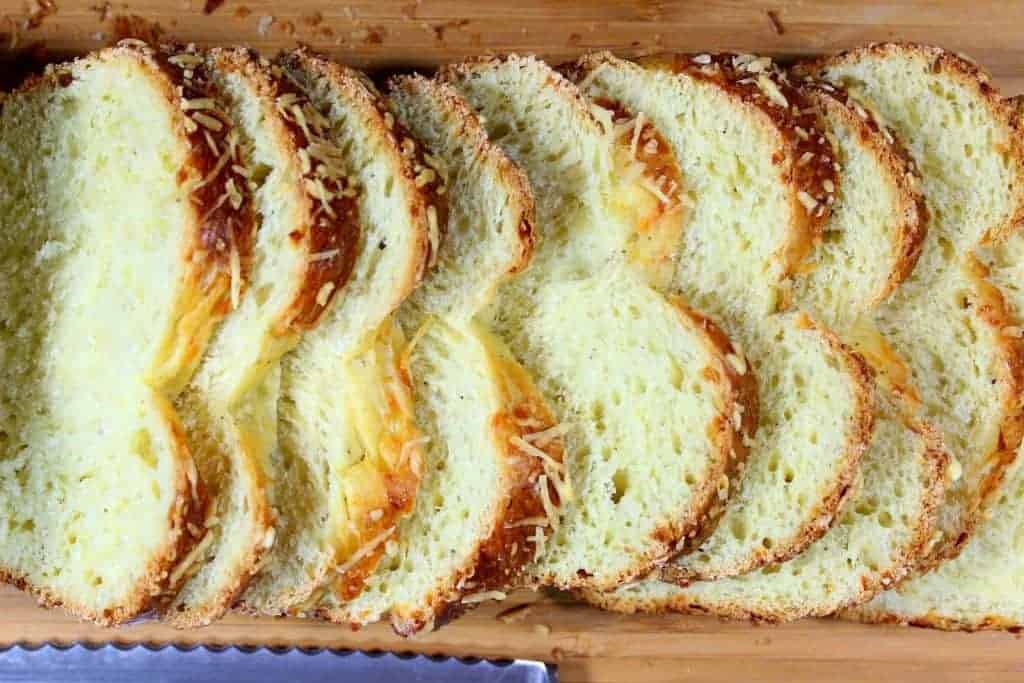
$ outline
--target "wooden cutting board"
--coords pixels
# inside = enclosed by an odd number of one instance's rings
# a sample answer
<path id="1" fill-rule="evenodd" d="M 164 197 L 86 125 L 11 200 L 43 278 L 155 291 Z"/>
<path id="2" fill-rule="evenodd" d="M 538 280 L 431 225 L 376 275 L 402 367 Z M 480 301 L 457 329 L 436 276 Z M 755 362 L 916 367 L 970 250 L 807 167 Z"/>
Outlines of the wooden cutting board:
<path id="1" fill-rule="evenodd" d="M 432 65 L 488 51 L 528 51 L 558 61 L 601 47 L 627 54 L 665 50 L 735 49 L 784 56 L 813 54 L 872 41 L 898 39 L 931 42 L 966 53 L 989 69 L 1008 95 L 1024 91 L 1024 3 L 995 0 L 879 2 L 705 0 L 701 2 L 568 2 L 560 0 L 471 1 L 443 0 L 351 0 L 342 2 L 243 0 L 55 0 L 56 12 L 48 13 L 42 0 L 0 0 L 0 82 L 9 82 L 24 63 L 82 53 L 128 35 L 193 41 L 202 45 L 244 43 L 269 52 L 303 43 L 345 62 L 378 71 Z M 560 663 L 562 681 L 911 681 L 1024 680 L 1024 646 L 1011 634 L 952 634 L 893 627 L 869 627 L 830 620 L 812 620 L 776 627 L 721 622 L 713 618 L 618 616 L 532 594 L 515 595 L 499 606 L 487 606 L 431 635 L 402 641 L 381 625 L 356 633 L 336 626 L 295 620 L 254 620 L 232 615 L 214 627 L 181 633 L 153 623 L 109 631 L 81 624 L 59 612 L 37 609 L 28 597 L 0 587 L 0 643 L 59 641 L 293 645 L 409 651 L 464 656 L 527 657 Z M 512 624 L 498 619 L 500 611 L 530 603 Z"/>

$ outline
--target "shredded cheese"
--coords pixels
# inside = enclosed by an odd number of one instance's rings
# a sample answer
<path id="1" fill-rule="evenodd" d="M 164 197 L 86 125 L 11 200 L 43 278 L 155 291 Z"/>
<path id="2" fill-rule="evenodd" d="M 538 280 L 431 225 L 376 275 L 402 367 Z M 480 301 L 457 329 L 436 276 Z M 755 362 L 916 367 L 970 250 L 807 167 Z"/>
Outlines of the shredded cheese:
<path id="1" fill-rule="evenodd" d="M 188 554 L 177 566 L 171 574 L 169 580 L 170 585 L 176 585 L 180 580 L 195 564 L 198 560 L 214 542 L 214 534 L 208 531 L 203 538 Z"/>
<path id="2" fill-rule="evenodd" d="M 319 306 L 325 306 L 328 302 L 331 294 L 335 288 L 335 284 L 332 282 L 325 282 L 318 291 L 316 298 L 316 301 Z"/>
<path id="3" fill-rule="evenodd" d="M 349 559 L 335 569 L 338 574 L 345 574 L 373 552 L 395 532 L 396 527 L 391 527 L 379 534 L 355 551 Z"/>
<path id="4" fill-rule="evenodd" d="M 334 258 L 340 253 L 340 249 L 332 249 L 315 253 L 310 255 L 309 259 L 311 262 L 315 262 L 323 260 L 329 260 Z"/>
<path id="5" fill-rule="evenodd" d="M 464 596 L 461 601 L 463 604 L 474 604 L 492 600 L 500 601 L 505 600 L 507 596 L 504 592 L 496 590 L 491 591 L 484 591 Z"/>
<path id="6" fill-rule="evenodd" d="M 550 522 L 551 527 L 556 531 L 560 526 L 560 516 L 556 507 L 551 500 L 548 488 L 548 477 L 546 474 L 540 476 L 537 481 L 537 487 L 545 513 Z"/>
<path id="7" fill-rule="evenodd" d="M 440 231 L 436 206 L 431 205 L 427 207 L 428 226 L 429 230 L 428 234 L 430 246 L 429 266 L 433 266 L 437 260 L 440 241 Z"/>
<path id="8" fill-rule="evenodd" d="M 413 450 L 420 446 L 426 445 L 431 441 L 431 437 L 427 436 L 422 436 L 406 441 L 403 445 L 399 457 L 399 468 L 405 465 Z"/>
<path id="9" fill-rule="evenodd" d="M 571 429 L 571 425 L 567 423 L 560 423 L 541 431 L 523 435 L 523 440 L 540 448 L 547 446 L 550 442 L 567 434 Z"/>
<path id="10" fill-rule="evenodd" d="M 510 439 L 510 443 L 515 446 L 523 453 L 540 459 L 543 462 L 550 465 L 554 469 L 560 472 L 564 471 L 564 464 L 556 460 L 539 448 L 528 442 L 518 435 L 513 435 Z"/>
<path id="11" fill-rule="evenodd" d="M 535 544 L 534 561 L 537 561 L 542 556 L 545 549 L 547 537 L 540 526 L 537 526 L 533 535 L 527 539 Z"/>
<path id="12" fill-rule="evenodd" d="M 433 322 L 431 318 L 427 317 L 414 334 L 412 338 L 403 350 L 400 363 L 403 368 L 408 369 L 410 364 L 410 360 L 414 350 L 428 331 Z"/>
<path id="13" fill-rule="evenodd" d="M 539 526 L 544 527 L 549 526 L 549 520 L 545 517 L 528 517 L 517 521 L 505 524 L 504 527 L 508 529 L 526 526 Z"/>
<path id="14" fill-rule="evenodd" d="M 644 115 L 641 111 L 634 120 L 633 131 L 630 146 L 630 158 L 636 158 L 641 134 L 644 122 Z"/>
<path id="15" fill-rule="evenodd" d="M 190 116 L 194 122 L 204 127 L 217 132 L 223 130 L 224 124 L 218 119 L 212 116 L 205 114 L 201 111 L 197 111 Z"/>
<path id="16" fill-rule="evenodd" d="M 663 192 L 657 184 L 643 175 L 640 180 L 641 186 L 658 199 L 660 203 L 667 205 L 671 203 L 670 197 Z"/>
<path id="17" fill-rule="evenodd" d="M 242 279 L 240 257 L 237 247 L 232 243 L 229 256 L 230 262 L 230 287 L 231 307 L 233 311 L 238 308 L 240 301 Z"/>

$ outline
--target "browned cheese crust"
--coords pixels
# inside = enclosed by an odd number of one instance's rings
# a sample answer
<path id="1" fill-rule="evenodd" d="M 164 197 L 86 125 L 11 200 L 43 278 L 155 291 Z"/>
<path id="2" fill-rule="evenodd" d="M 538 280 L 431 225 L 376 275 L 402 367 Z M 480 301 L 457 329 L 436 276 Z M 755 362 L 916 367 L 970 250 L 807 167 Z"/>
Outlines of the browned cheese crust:
<path id="1" fill-rule="evenodd" d="M 392 615 L 391 623 L 398 634 L 409 636 L 425 628 L 436 628 L 459 616 L 476 603 L 461 601 L 467 595 L 518 585 L 523 566 L 534 556 L 529 543 L 535 543 L 538 534 L 546 537 L 551 531 L 538 487 L 538 477 L 548 469 L 541 460 L 523 454 L 512 442 L 517 437 L 522 439 L 556 426 L 555 418 L 529 376 L 515 361 L 502 355 L 494 358 L 495 372 L 502 383 L 500 403 L 505 409 L 493 416 L 491 428 L 494 441 L 502 451 L 500 501 L 488 536 L 480 540 L 471 558 L 460 570 L 437 585 L 428 608 L 411 615 Z M 484 163 L 493 167 L 509 191 L 520 217 L 517 233 L 519 248 L 507 265 L 506 274 L 510 276 L 522 271 L 529 263 L 535 241 L 533 197 L 525 174 L 490 141 L 477 115 L 449 85 L 414 76 L 391 79 L 389 89 L 432 90 L 439 97 L 447 115 L 460 122 L 465 144 L 477 150 Z M 557 463 L 562 463 L 564 452 L 560 436 L 555 435 L 543 443 L 533 443 Z M 557 506 L 561 500 L 555 483 L 547 483 L 550 501 Z M 426 153 L 425 158 L 436 168 L 443 168 L 443 163 Z M 546 521 L 543 525 L 528 523 L 542 518 Z M 553 474 L 566 478 L 563 472 Z"/>
<path id="2" fill-rule="evenodd" d="M 364 74 L 340 65 L 303 49 L 282 55 L 276 62 L 286 79 L 308 96 L 312 79 L 325 80 L 336 96 L 358 110 L 369 134 L 382 136 L 387 142 L 383 147 L 396 183 L 406 185 L 407 196 L 414 198 L 409 205 L 410 219 L 415 228 L 416 247 L 404 274 L 392 295 L 392 306 L 397 306 L 419 284 L 427 269 L 434 264 L 447 218 L 447 186 L 443 174 L 428 162 L 420 146 L 396 120 L 385 99 Z M 358 535 L 364 545 L 398 524 L 412 509 L 421 474 L 419 457 L 403 458 L 401 467 L 384 473 L 387 496 L 386 504 L 362 511 L 357 516 Z M 301 588 L 299 592 L 311 592 L 312 598 L 297 611 L 306 611 L 318 602 L 326 590 L 332 591 L 342 600 L 350 600 L 361 592 L 367 578 L 373 573 L 384 552 L 384 544 L 380 543 L 350 566 L 346 551 L 335 559 L 334 566 L 345 569 L 333 577 L 311 577 L 312 591 Z M 384 447 L 401 450 L 403 444 L 418 438 L 406 401 L 389 391 L 386 438 L 399 441 Z M 401 371 L 406 393 L 411 392 L 411 380 L 403 361 Z M 360 242 L 358 249 L 377 248 Z M 325 579 L 327 587 L 320 586 Z"/>
<path id="3" fill-rule="evenodd" d="M 218 265 L 220 305 L 204 332 L 203 344 L 189 359 L 189 376 L 196 369 L 215 325 L 236 305 L 248 285 L 255 239 L 256 217 L 248 184 L 236 168 L 242 167 L 237 133 L 218 93 L 194 48 L 168 45 L 155 52 L 143 46 L 137 48 L 153 55 L 163 72 L 172 83 L 185 116 L 183 124 L 194 156 L 202 160 L 194 163 L 199 179 L 192 192 L 192 201 L 200 212 L 200 241 L 195 250 L 215 255 Z M 190 454 L 188 460 L 189 478 L 195 481 L 193 498 L 202 491 L 202 506 L 194 505 L 184 527 L 187 533 L 179 541 L 175 561 L 162 591 L 154 596 L 154 605 L 164 604 L 174 596 L 187 579 L 205 530 L 212 503 Z M 168 414 L 174 414 L 175 432 L 184 452 L 188 453 L 188 439 L 169 403 Z M 194 250 L 186 258 L 195 258 Z M 194 176 L 185 182 L 194 182 Z"/>
<path id="4" fill-rule="evenodd" d="M 357 192 L 327 137 L 326 122 L 292 83 L 275 72 L 268 61 L 243 48 L 221 49 L 217 48 L 204 55 L 191 51 L 176 58 L 211 84 L 208 69 L 234 74 L 250 83 L 260 100 L 263 112 L 275 112 L 264 117 L 264 124 L 279 152 L 293 158 L 297 167 L 302 169 L 304 203 L 301 218 L 289 236 L 297 250 L 307 255 L 301 270 L 292 274 L 293 290 L 284 309 L 275 321 L 273 332 L 285 347 L 304 330 L 313 327 L 352 274 L 359 237 Z M 222 615 L 242 593 L 255 575 L 271 544 L 266 542 L 267 534 L 273 534 L 275 516 L 267 496 L 268 476 L 259 463 L 243 456 L 238 464 L 249 469 L 248 480 L 255 484 L 247 493 L 248 514 L 263 531 L 248 539 L 245 555 L 233 569 L 231 577 L 225 579 L 217 598 L 200 605 L 181 605 L 181 612 L 165 614 L 176 627 L 191 627 L 203 625 Z M 233 182 L 250 194 L 254 191 L 251 171 L 242 160 L 234 158 L 226 162 L 236 177 Z M 185 575 L 185 581 L 203 566 L 198 555 Z M 227 493 L 210 490 L 212 498 Z M 226 454 L 222 455 L 223 462 L 234 461 Z M 208 518 L 216 513 L 211 504 Z"/>
<path id="5" fill-rule="evenodd" d="M 892 130 L 883 124 L 867 109 L 851 99 L 843 88 L 805 76 L 799 85 L 806 98 L 822 113 L 827 112 L 844 120 L 849 127 L 857 131 L 860 143 L 869 149 L 885 170 L 899 194 L 900 220 L 895 230 L 896 257 L 890 269 L 890 274 L 883 286 L 875 295 L 871 303 L 877 304 L 883 301 L 910 275 L 917 263 L 927 233 L 928 213 L 920 182 L 920 174 L 914 161 Z"/>
<path id="6" fill-rule="evenodd" d="M 502 497 L 488 535 L 479 541 L 473 557 L 457 574 L 435 588 L 430 608 L 413 615 L 392 615 L 391 621 L 396 633 L 410 637 L 424 628 L 437 628 L 464 613 L 479 603 L 473 597 L 516 588 L 522 584 L 522 568 L 534 558 L 552 529 L 551 513 L 541 493 L 542 485 L 555 512 L 561 504 L 563 491 L 567 493 L 568 477 L 563 464 L 564 449 L 556 418 L 524 369 L 513 358 L 504 356 L 494 359 L 496 373 L 500 379 L 503 410 L 493 416 L 491 426 L 492 439 L 502 448 L 501 477 Z M 543 452 L 547 458 L 532 457 L 517 445 L 521 440 Z"/>
<path id="7" fill-rule="evenodd" d="M 779 167 L 783 183 L 791 189 L 791 199 L 799 219 L 788 242 L 778 255 L 784 279 L 793 274 L 806 257 L 828 219 L 839 180 L 831 145 L 825 136 L 818 114 L 799 88 L 790 83 L 788 76 L 768 58 L 728 53 L 711 54 L 706 53 L 697 55 L 674 54 L 657 55 L 637 60 L 641 66 L 680 74 L 712 84 L 727 93 L 742 105 L 750 108 L 766 120 L 777 131 L 783 147 L 775 160 Z"/>

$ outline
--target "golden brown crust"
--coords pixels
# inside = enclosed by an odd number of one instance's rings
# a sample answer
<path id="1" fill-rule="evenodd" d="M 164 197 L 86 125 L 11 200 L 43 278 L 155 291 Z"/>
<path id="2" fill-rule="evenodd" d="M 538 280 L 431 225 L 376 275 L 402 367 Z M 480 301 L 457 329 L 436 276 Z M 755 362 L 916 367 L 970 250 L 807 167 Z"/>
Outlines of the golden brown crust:
<path id="1" fill-rule="evenodd" d="M 886 42 L 870 44 L 800 64 L 797 71 L 802 74 L 820 74 L 827 69 L 869 57 L 884 58 L 898 56 L 927 62 L 932 73 L 948 73 L 968 90 L 974 91 L 983 102 L 993 119 L 1001 122 L 1012 132 L 1008 135 L 1015 149 L 1007 151 L 1017 167 L 1015 184 L 1007 189 L 1014 197 L 1014 210 L 1001 225 L 989 227 L 979 240 L 980 245 L 999 243 L 1018 230 L 1024 219 L 1024 141 L 1021 134 L 1020 120 L 1015 114 L 1013 104 L 1002 98 L 989 73 L 963 56 L 936 46 L 904 42 Z"/>
<path id="2" fill-rule="evenodd" d="M 927 234 L 928 214 L 925 199 L 921 191 L 920 175 L 915 163 L 894 132 L 876 119 L 870 111 L 851 99 L 845 89 L 825 82 L 816 81 L 810 77 L 805 77 L 799 86 L 809 101 L 823 113 L 827 112 L 844 121 L 846 126 L 857 133 L 860 144 L 869 149 L 889 177 L 898 194 L 899 222 L 894 228 L 895 257 L 887 279 L 869 303 L 873 306 L 882 302 L 908 277 L 915 267 Z"/>
<path id="3" fill-rule="evenodd" d="M 778 256 L 783 279 L 795 272 L 820 234 L 828 218 L 839 181 L 832 148 L 825 135 L 817 113 L 798 88 L 789 82 L 787 75 L 768 58 L 726 53 L 702 55 L 665 54 L 639 59 L 638 63 L 645 68 L 667 71 L 712 84 L 761 117 L 778 133 L 781 145 L 780 152 L 774 160 L 778 166 L 784 185 L 789 188 L 796 221 L 788 241 Z"/>

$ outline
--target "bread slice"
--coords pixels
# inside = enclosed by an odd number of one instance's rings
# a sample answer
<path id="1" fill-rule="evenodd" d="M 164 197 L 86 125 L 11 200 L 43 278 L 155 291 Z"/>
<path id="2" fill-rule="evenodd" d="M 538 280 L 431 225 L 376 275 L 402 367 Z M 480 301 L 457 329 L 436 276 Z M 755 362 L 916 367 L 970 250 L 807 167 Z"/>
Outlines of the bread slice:
<path id="1" fill-rule="evenodd" d="M 276 63 L 285 77 L 312 103 L 342 154 L 338 160 L 355 182 L 361 229 L 352 279 L 322 320 L 282 361 L 281 398 L 278 404 L 279 445 L 269 461 L 275 485 L 272 502 L 278 514 L 277 541 L 239 605 L 245 611 L 267 614 L 310 611 L 323 593 L 332 590 L 347 598 L 355 596 L 383 553 L 386 539 L 398 520 L 412 509 L 421 472 L 423 438 L 413 423 L 410 379 L 400 360 L 405 338 L 389 316 L 417 284 L 438 247 L 444 216 L 440 177 L 424 160 L 416 144 L 395 121 L 384 100 L 364 75 L 303 51 L 286 54 Z"/>
<path id="2" fill-rule="evenodd" d="M 0 375 L 2 379 L 0 450 L 0 578 L 32 591 L 46 605 L 62 605 L 76 615 L 106 625 L 120 624 L 145 610 L 180 580 L 179 564 L 198 538 L 193 529 L 202 524 L 204 495 L 171 399 L 191 376 L 215 324 L 228 309 L 242 282 L 241 264 L 247 263 L 253 225 L 250 200 L 233 205 L 222 200 L 232 175 L 208 146 L 207 136 L 223 151 L 234 132 L 215 112 L 201 112 L 192 105 L 215 96 L 165 56 L 133 40 L 74 62 L 55 66 L 3 99 L 0 121 L 0 211 L 6 226 L 0 241 Z"/>
<path id="3" fill-rule="evenodd" d="M 842 335 L 872 313 L 913 271 L 925 239 L 928 217 L 916 166 L 893 132 L 876 120 L 866 109 L 851 101 L 844 90 L 827 84 L 808 81 L 799 85 L 805 98 L 820 114 L 824 130 L 833 145 L 840 176 L 835 205 L 819 239 L 800 268 L 793 284 L 793 305 L 811 311 Z"/>
<path id="4" fill-rule="evenodd" d="M 730 336 L 742 344 L 761 391 L 760 422 L 744 475 L 732 493 L 720 524 L 695 548 L 662 568 L 666 580 L 682 583 L 737 575 L 796 555 L 827 530 L 848 490 L 871 433 L 873 383 L 866 367 L 831 331 L 802 314 L 778 316 L 791 298 L 791 279 L 827 219 L 838 181 L 831 152 L 811 104 L 768 59 L 745 55 L 704 55 L 652 58 L 636 65 L 604 53 L 583 58 L 571 71 L 587 96 L 609 100 L 654 122 L 673 147 L 681 163 L 683 183 L 694 205 L 687 219 L 672 287 L 713 316 Z"/>
<path id="5" fill-rule="evenodd" d="M 933 537 L 936 510 L 943 494 L 948 458 L 936 429 L 906 420 L 899 397 L 913 388 L 881 386 L 876 389 L 876 422 L 872 440 L 859 465 L 852 492 L 840 510 L 836 524 L 819 540 L 791 560 L 740 576 L 695 583 L 684 588 L 649 580 L 607 595 L 588 595 L 595 604 L 622 611 L 664 611 L 705 612 L 741 619 L 784 621 L 810 616 L 824 616 L 849 605 L 860 604 L 906 577 L 928 548 Z M 807 308 L 854 340 L 872 342 L 882 337 L 865 335 L 861 327 L 877 305 L 912 268 L 912 260 L 924 230 L 923 198 L 894 137 L 840 90 L 826 84 L 802 84 L 806 96 L 823 115 L 827 133 L 834 142 L 841 171 L 836 200 L 822 240 L 813 249 L 793 286 L 793 306 Z M 873 344 L 867 360 L 888 364 L 890 356 L 877 353 Z"/>
<path id="6" fill-rule="evenodd" d="M 358 596 L 346 602 L 331 594 L 323 598 L 318 614 L 338 623 L 362 626 L 389 614 L 395 631 L 406 636 L 441 625 L 472 606 L 490 599 L 503 599 L 507 587 L 517 585 L 523 564 L 534 556 L 534 545 L 549 532 L 549 519 L 557 519 L 558 492 L 564 475 L 559 426 L 527 374 L 488 331 L 471 321 L 462 326 L 449 325 L 443 318 L 428 318 L 408 352 L 405 361 L 413 381 L 416 422 L 430 440 L 426 446 L 424 473 L 412 513 L 403 519 L 385 542 L 384 555 Z"/>
<path id="7" fill-rule="evenodd" d="M 1023 382 L 1019 339 L 1005 335 L 1001 330 L 1014 326 L 998 289 L 987 283 L 972 263 L 975 249 L 982 244 L 997 244 L 1014 231 L 1024 215 L 1024 157 L 1010 105 L 1000 100 L 988 77 L 964 59 L 937 48 L 904 44 L 878 44 L 846 52 L 811 66 L 808 70 L 846 87 L 851 96 L 897 132 L 920 169 L 930 216 L 929 232 L 919 260 L 919 267 L 874 317 L 879 330 L 908 364 L 921 401 L 910 408 L 939 427 L 955 460 L 954 473 L 963 472 L 950 487 L 940 511 L 941 538 L 931 563 L 957 554 L 989 506 L 1005 467 L 1013 460 L 1022 434 L 1020 394 Z"/>
<path id="8" fill-rule="evenodd" d="M 562 503 L 562 518 L 550 538 L 532 545 L 536 560 L 527 571 L 533 583 L 568 588 L 608 589 L 645 573 L 666 559 L 721 508 L 720 499 L 743 457 L 756 415 L 755 387 L 741 357 L 712 323 L 677 300 L 668 301 L 649 285 L 671 270 L 675 239 L 681 227 L 677 165 L 663 139 L 643 120 L 623 119 L 615 110 L 588 106 L 574 86 L 535 58 L 513 56 L 467 62 L 441 69 L 440 77 L 454 86 L 480 115 L 491 138 L 528 174 L 537 202 L 537 247 L 530 268 L 501 288 L 486 317 L 549 398 L 559 423 L 571 426 L 566 437 L 566 461 L 573 499 Z"/>
<path id="9" fill-rule="evenodd" d="M 1024 567 L 1019 546 L 1021 530 L 1024 526 L 1024 459 L 1019 456 L 1004 472 L 990 506 L 984 514 L 975 532 L 957 557 L 942 564 L 937 568 L 879 596 L 866 605 L 843 613 L 844 617 L 871 622 L 908 624 L 953 630 L 1018 629 L 1024 626 Z M 1003 290 L 1015 314 L 1024 311 L 1024 236 L 1019 232 L 999 244 L 980 251 L 985 263 L 988 278 Z M 1005 334 L 1020 335 L 1020 327 L 1004 329 Z"/>
<path id="10" fill-rule="evenodd" d="M 528 262 L 533 242 L 533 201 L 525 176 L 489 141 L 478 119 L 451 87 L 419 77 L 406 77 L 391 81 L 391 104 L 399 122 L 421 140 L 445 175 L 450 217 L 436 263 L 424 281 L 395 314 L 411 343 L 403 352 L 403 362 L 412 379 L 416 422 L 426 435 L 424 472 L 413 513 L 402 520 L 385 545 L 385 556 L 359 596 L 347 601 L 327 594 L 318 612 L 330 620 L 360 626 L 389 614 L 396 631 L 406 636 L 436 625 L 518 583 L 523 564 L 534 555 L 531 544 L 544 537 L 558 520 L 556 511 L 563 479 L 561 429 L 530 378 L 501 343 L 473 318 L 498 287 Z"/>
<path id="11" fill-rule="evenodd" d="M 923 427 L 918 433 L 905 427 L 901 414 L 886 391 L 879 391 L 878 403 L 890 403 L 880 411 L 870 448 L 862 458 L 853 492 L 844 505 L 833 528 L 801 554 L 782 563 L 770 565 L 744 575 L 696 582 L 684 587 L 654 579 L 635 583 L 608 594 L 587 593 L 587 600 L 599 606 L 621 612 L 684 612 L 772 622 L 786 621 L 809 616 L 824 616 L 848 605 L 861 603 L 905 577 L 931 540 L 936 509 L 942 496 L 947 456 L 936 433 Z"/>
<path id="12" fill-rule="evenodd" d="M 211 498 L 205 538 L 193 556 L 187 582 L 163 611 L 163 618 L 178 627 L 205 625 L 222 616 L 245 587 L 259 562 L 274 541 L 274 516 L 268 499 L 266 463 L 275 444 L 279 377 L 267 378 L 284 354 L 297 343 L 303 330 L 314 326 L 351 273 L 359 231 L 355 196 L 346 196 L 345 171 L 336 161 L 341 153 L 310 104 L 288 80 L 273 77 L 269 63 L 244 49 L 213 49 L 207 57 L 190 50 L 174 57 L 208 80 L 222 96 L 237 134 L 243 177 L 234 180 L 249 183 L 259 220 L 248 280 L 248 290 L 215 335 L 196 374 L 177 402 L 200 475 Z M 328 201 L 314 191 L 320 181 L 332 195 Z M 314 165 L 312 159 L 332 161 Z"/>

